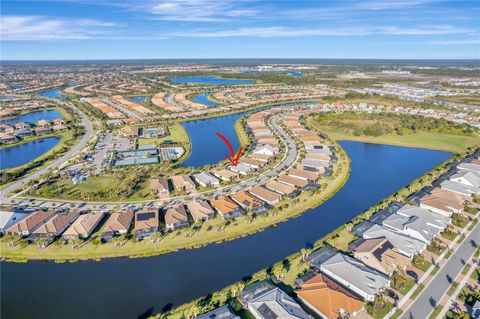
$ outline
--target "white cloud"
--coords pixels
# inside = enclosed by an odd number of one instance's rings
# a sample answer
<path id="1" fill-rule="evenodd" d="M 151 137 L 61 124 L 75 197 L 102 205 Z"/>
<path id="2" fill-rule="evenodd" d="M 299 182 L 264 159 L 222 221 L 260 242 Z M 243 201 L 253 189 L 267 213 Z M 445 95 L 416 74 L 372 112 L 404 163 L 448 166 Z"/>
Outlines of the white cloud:
<path id="1" fill-rule="evenodd" d="M 480 45 L 480 39 L 472 39 L 470 40 L 453 40 L 447 41 L 430 41 L 429 44 L 442 45 L 458 45 L 471 44 L 475 44 Z"/>
<path id="2" fill-rule="evenodd" d="M 87 19 L 67 19 L 51 18 L 40 16 L 19 16 L 11 15 L 9 16 L 3 16 L 0 22 L 0 35 L 2 41 L 19 41 L 24 40 L 35 41 L 58 40 L 75 40 L 90 39 L 95 34 L 99 34 L 99 29 L 116 26 L 114 23 Z"/>
<path id="3" fill-rule="evenodd" d="M 355 36 L 378 35 L 434 35 L 455 34 L 471 32 L 470 30 L 444 25 L 446 26 L 436 26 L 409 28 L 403 28 L 394 26 L 374 27 L 354 27 L 330 29 L 324 28 L 305 28 L 301 29 L 293 28 L 287 28 L 278 26 L 272 27 L 246 28 L 242 28 L 230 30 L 214 30 L 210 31 L 198 30 L 191 30 L 183 32 L 176 32 L 167 34 L 171 36 L 194 37 L 209 37 L 213 38 L 218 37 L 286 37 L 309 36 Z"/>

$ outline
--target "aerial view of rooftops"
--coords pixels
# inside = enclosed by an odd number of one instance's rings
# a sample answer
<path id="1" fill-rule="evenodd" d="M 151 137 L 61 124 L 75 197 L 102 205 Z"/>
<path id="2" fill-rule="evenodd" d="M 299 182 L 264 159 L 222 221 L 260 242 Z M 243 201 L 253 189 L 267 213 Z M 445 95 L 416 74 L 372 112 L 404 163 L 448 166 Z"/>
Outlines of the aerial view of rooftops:
<path id="1" fill-rule="evenodd" d="M 480 7 L 477 1 L 430 0 L 286 1 L 247 0 L 25 1 L 4 0 L 0 4 L 0 318 L 9 319 L 101 318 L 106 319 L 290 319 L 480 319 Z"/>

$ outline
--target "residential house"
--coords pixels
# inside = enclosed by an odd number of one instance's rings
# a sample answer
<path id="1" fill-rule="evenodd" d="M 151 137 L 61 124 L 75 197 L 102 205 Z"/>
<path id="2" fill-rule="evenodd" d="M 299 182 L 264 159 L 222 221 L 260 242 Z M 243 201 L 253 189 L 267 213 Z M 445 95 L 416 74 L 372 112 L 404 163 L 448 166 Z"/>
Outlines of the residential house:
<path id="1" fill-rule="evenodd" d="M 62 125 L 55 125 L 52 127 L 53 131 L 57 132 L 64 131 L 68 129 L 66 126 Z"/>
<path id="2" fill-rule="evenodd" d="M 243 158 L 238 161 L 239 164 L 245 165 L 252 168 L 252 169 L 256 170 L 265 165 L 265 162 L 260 161 L 248 158 Z"/>
<path id="3" fill-rule="evenodd" d="M 241 175 L 247 175 L 254 171 L 255 170 L 251 167 L 240 163 L 235 166 L 233 165 L 229 165 L 227 168 L 227 169 L 232 171 Z"/>
<path id="4" fill-rule="evenodd" d="M 196 188 L 195 184 L 189 176 L 185 175 L 179 175 L 175 176 L 172 176 L 171 179 L 174 186 L 175 190 L 180 191 L 184 191 L 188 193 L 190 193 L 194 192 Z"/>
<path id="5" fill-rule="evenodd" d="M 15 134 L 17 135 L 15 136 L 21 137 L 25 137 L 32 136 L 33 134 L 33 132 L 29 129 L 19 129 L 17 130 L 16 130 Z"/>
<path id="6" fill-rule="evenodd" d="M 265 185 L 266 188 L 271 190 L 282 195 L 284 195 L 290 197 L 294 197 L 298 193 L 296 187 L 279 182 L 275 180 L 269 180 Z"/>
<path id="7" fill-rule="evenodd" d="M 107 241 L 111 240 L 113 237 L 125 234 L 127 233 L 131 225 L 134 215 L 134 210 L 127 210 L 123 212 L 117 212 L 111 213 L 104 226 L 102 232 L 101 236 L 102 240 Z"/>
<path id="8" fill-rule="evenodd" d="M 211 219 L 215 217 L 215 212 L 211 206 L 209 205 L 207 201 L 202 201 L 192 200 L 186 204 L 188 209 L 194 220 L 194 221 Z"/>
<path id="9" fill-rule="evenodd" d="M 404 270 L 410 263 L 410 259 L 404 255 L 400 254 L 386 238 L 377 238 L 373 239 L 369 239 L 365 240 L 353 250 L 354 252 L 354 257 L 368 266 L 390 276 L 397 268 Z"/>
<path id="10" fill-rule="evenodd" d="M 63 126 L 67 123 L 61 118 L 54 118 L 56 119 L 52 119 L 54 120 L 52 121 L 54 125 L 61 125 Z"/>
<path id="11" fill-rule="evenodd" d="M 390 279 L 385 275 L 369 267 L 357 260 L 342 253 L 338 253 L 320 265 L 320 271 L 329 277 L 368 301 L 374 301 L 375 295 L 386 289 L 390 284 Z"/>
<path id="12" fill-rule="evenodd" d="M 14 134 L 15 130 L 16 129 L 12 126 L 7 124 L 0 124 L 0 133 L 7 134 Z"/>
<path id="13" fill-rule="evenodd" d="M 173 206 L 166 209 L 165 216 L 164 215 L 166 230 L 168 231 L 172 231 L 175 229 L 183 227 L 187 227 L 189 225 L 187 213 L 183 205 L 176 205 L 178 206 Z"/>
<path id="14" fill-rule="evenodd" d="M 463 170 L 451 176 L 449 180 L 444 181 L 439 185 L 444 189 L 446 189 L 463 195 L 470 196 L 473 194 L 480 194 L 480 174 L 467 170 Z"/>
<path id="15" fill-rule="evenodd" d="M 277 181 L 294 187 L 302 189 L 308 185 L 308 182 L 304 180 L 294 177 L 287 175 L 282 175 L 277 178 Z"/>
<path id="16" fill-rule="evenodd" d="M 362 239 L 385 238 L 402 254 L 410 258 L 417 253 L 421 253 L 425 249 L 427 245 L 426 243 L 414 238 L 407 236 L 387 227 L 376 224 L 374 224 L 362 233 Z"/>
<path id="17" fill-rule="evenodd" d="M 396 214 L 401 215 L 407 217 L 411 217 L 415 216 L 425 221 L 428 225 L 436 228 L 442 231 L 450 224 L 451 220 L 450 218 L 442 215 L 431 212 L 427 209 L 407 204 L 397 210 Z"/>
<path id="18" fill-rule="evenodd" d="M 211 174 L 207 172 L 200 172 L 202 173 L 194 174 L 193 176 L 194 180 L 200 185 L 204 187 L 213 186 L 218 186 L 220 183 L 220 181 L 215 177 Z"/>
<path id="19" fill-rule="evenodd" d="M 68 211 L 61 211 L 39 227 L 33 231 L 30 237 L 35 240 L 40 239 L 46 239 L 48 243 L 52 241 L 56 237 L 63 233 L 74 221 L 79 215 L 79 210 L 70 210 Z"/>
<path id="20" fill-rule="evenodd" d="M 312 317 L 305 312 L 291 297 L 277 287 L 270 284 L 262 284 L 265 282 L 259 282 L 252 285 L 255 289 L 251 291 L 245 288 L 241 295 L 242 301 L 255 318 L 260 319 L 285 318 L 305 318 L 312 319 Z"/>
<path id="21" fill-rule="evenodd" d="M 237 218 L 243 216 L 244 214 L 242 210 L 239 205 L 238 205 L 231 199 L 225 196 L 214 199 L 213 199 L 209 202 L 211 202 L 212 206 L 222 217 L 223 218 Z"/>
<path id="22" fill-rule="evenodd" d="M 15 129 L 18 130 L 27 130 L 31 128 L 31 125 L 29 123 L 25 122 L 18 122 L 13 125 L 15 125 Z"/>
<path id="23" fill-rule="evenodd" d="M 304 282 L 296 293 L 299 299 L 322 318 L 334 319 L 355 317 L 362 309 L 365 303 L 360 300 L 352 293 L 347 289 L 343 287 L 328 277 L 322 274 L 316 274 L 314 277 Z"/>
<path id="24" fill-rule="evenodd" d="M 392 214 L 392 215 L 383 221 L 382 225 L 407 236 L 409 236 L 422 241 L 428 244 L 438 235 L 440 231 L 436 228 L 429 225 L 422 219 L 415 216 L 411 217 L 408 217 L 396 214 Z"/>
<path id="25" fill-rule="evenodd" d="M 475 173 L 480 174 L 480 166 L 479 164 L 471 163 L 460 163 L 457 167 L 458 170 L 461 171 L 470 171 Z"/>
<path id="26" fill-rule="evenodd" d="M 36 121 L 36 123 L 37 127 L 50 128 L 51 124 L 51 123 L 43 119 Z"/>
<path id="27" fill-rule="evenodd" d="M 135 233 L 138 239 L 142 239 L 158 231 L 159 227 L 159 214 L 158 209 L 144 209 L 135 213 L 135 218 L 134 227 Z"/>
<path id="28" fill-rule="evenodd" d="M 314 182 L 319 178 L 319 174 L 315 172 L 305 170 L 301 169 L 291 169 L 288 173 L 288 175 L 293 177 L 308 181 L 309 182 Z"/>
<path id="29" fill-rule="evenodd" d="M 230 198 L 238 204 L 245 210 L 252 213 L 253 214 L 258 215 L 267 212 L 267 209 L 264 202 L 251 195 L 245 191 L 241 191 L 241 192 L 234 194 L 230 195 Z"/>
<path id="30" fill-rule="evenodd" d="M 8 228 L 5 232 L 10 235 L 14 235 L 27 236 L 29 235 L 39 227 L 45 223 L 57 213 L 53 210 L 39 210 L 27 216 L 27 217 L 14 224 Z"/>
<path id="31" fill-rule="evenodd" d="M 231 181 L 237 179 L 239 176 L 239 174 L 234 172 L 230 170 L 224 169 L 219 169 L 221 170 L 214 171 L 211 173 L 220 179 L 224 181 Z"/>
<path id="32" fill-rule="evenodd" d="M 6 230 L 16 223 L 17 223 L 29 216 L 30 212 L 20 211 L 15 210 L 11 207 L 1 207 L 0 210 L 0 234 L 5 232 L 5 230 Z"/>
<path id="33" fill-rule="evenodd" d="M 67 230 L 63 233 L 62 238 L 65 240 L 87 239 L 93 232 L 105 215 L 107 213 L 103 211 L 96 211 L 94 212 L 90 212 L 80 215 Z"/>
<path id="34" fill-rule="evenodd" d="M 272 156 L 277 155 L 279 151 L 279 150 L 277 147 L 269 145 L 265 145 L 255 148 L 252 152 L 252 153 L 261 154 Z"/>
<path id="35" fill-rule="evenodd" d="M 40 127 L 40 126 L 35 128 L 35 131 L 37 135 L 41 135 L 48 134 L 52 132 L 52 128 L 50 127 Z"/>
<path id="36" fill-rule="evenodd" d="M 462 194 L 450 191 L 446 189 L 439 188 L 435 188 L 428 194 L 419 199 L 419 203 L 420 207 L 444 216 L 449 217 L 454 213 L 462 213 L 464 209 L 465 203 L 469 201 L 470 197 Z"/>
<path id="37" fill-rule="evenodd" d="M 167 179 L 159 178 L 151 178 L 150 181 L 150 187 L 151 191 L 155 193 L 156 196 L 161 199 L 165 199 L 169 197 L 169 190 L 168 181 Z"/>
<path id="38" fill-rule="evenodd" d="M 266 188 L 262 186 L 256 186 L 250 189 L 249 188 L 249 193 L 260 199 L 266 203 L 270 205 L 274 205 L 279 202 L 282 196 L 282 195 Z"/>
<path id="39" fill-rule="evenodd" d="M 1 133 L 0 136 L 0 142 L 5 144 L 8 143 L 16 142 L 18 140 L 16 136 L 8 134 Z"/>
<path id="40" fill-rule="evenodd" d="M 199 315 L 195 318 L 197 319 L 240 319 L 240 317 L 236 315 L 233 311 L 227 304 L 223 306 L 215 309 L 204 314 Z"/>

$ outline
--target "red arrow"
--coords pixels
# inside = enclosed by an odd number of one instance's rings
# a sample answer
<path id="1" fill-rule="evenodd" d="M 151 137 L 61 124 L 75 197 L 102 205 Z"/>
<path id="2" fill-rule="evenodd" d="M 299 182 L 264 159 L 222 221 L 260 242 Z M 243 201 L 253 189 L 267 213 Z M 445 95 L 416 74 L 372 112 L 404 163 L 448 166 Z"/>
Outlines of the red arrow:
<path id="1" fill-rule="evenodd" d="M 216 135 L 222 139 L 227 145 L 229 148 L 231 153 L 231 157 L 226 153 L 224 153 L 226 157 L 232 164 L 232 165 L 236 166 L 238 163 L 239 158 L 244 148 L 240 147 L 236 156 L 233 148 L 230 142 L 226 137 L 219 133 L 216 133 Z"/>

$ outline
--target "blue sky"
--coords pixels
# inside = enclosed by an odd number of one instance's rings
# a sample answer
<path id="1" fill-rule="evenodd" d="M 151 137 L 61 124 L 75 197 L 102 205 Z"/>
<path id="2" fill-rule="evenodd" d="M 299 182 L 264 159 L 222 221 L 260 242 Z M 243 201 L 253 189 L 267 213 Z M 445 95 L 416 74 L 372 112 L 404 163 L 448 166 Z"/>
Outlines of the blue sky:
<path id="1" fill-rule="evenodd" d="M 2 0 L 0 29 L 1 39 L 1 57 L 6 60 L 91 59 L 179 58 L 371 58 L 438 59 L 480 59 L 480 1 L 408 0 L 343 0 L 337 1 L 319 0 L 301 1 L 289 0 L 265 1 L 243 0 L 148 0 L 130 1 L 114 0 L 16 1 Z"/>

